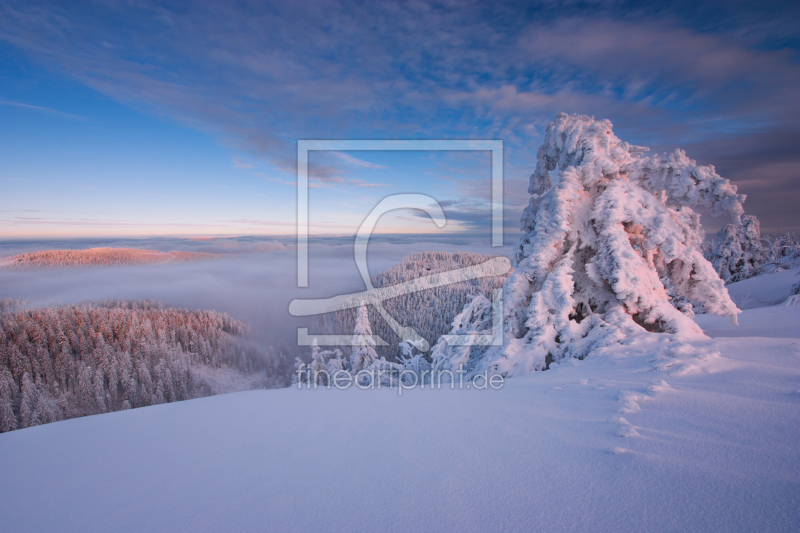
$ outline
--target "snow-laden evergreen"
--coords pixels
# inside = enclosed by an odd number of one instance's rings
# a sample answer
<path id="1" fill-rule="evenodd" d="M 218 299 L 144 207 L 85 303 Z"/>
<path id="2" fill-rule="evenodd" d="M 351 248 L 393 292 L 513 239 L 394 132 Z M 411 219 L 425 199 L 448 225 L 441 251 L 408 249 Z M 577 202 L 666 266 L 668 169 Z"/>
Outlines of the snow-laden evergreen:
<path id="1" fill-rule="evenodd" d="M 549 363 L 567 357 L 582 358 L 594 350 L 646 331 L 672 333 L 685 338 L 702 337 L 702 330 L 672 303 L 677 296 L 702 305 L 707 312 L 730 317 L 735 323 L 738 310 L 710 262 L 702 256 L 701 246 L 704 236 L 694 206 L 701 205 L 714 215 L 727 214 L 735 225 L 741 223 L 743 195 L 711 166 L 699 165 L 680 150 L 665 155 L 647 155 L 647 148 L 631 145 L 614 136 L 611 122 L 585 116 L 560 114 L 548 128 L 537 156 L 537 167 L 530 180 L 531 200 L 522 217 L 523 236 L 515 256 L 515 269 L 504 285 L 504 346 L 486 349 L 471 347 L 472 358 L 481 361 L 475 368 L 512 375 L 545 369 Z M 449 347 L 438 350 L 437 359 L 463 360 L 465 356 L 461 347 Z M 465 325 L 455 323 L 454 332 Z"/>
<path id="2" fill-rule="evenodd" d="M 481 353 L 479 346 L 474 348 L 469 344 L 458 346 L 449 346 L 445 339 L 441 338 L 431 351 L 431 366 L 434 374 L 447 376 L 446 371 L 453 372 L 461 369 L 468 374 L 474 370 L 480 361 L 475 356 Z M 452 323 L 451 335 L 492 335 L 492 321 L 493 303 L 483 295 L 476 295 L 472 299 L 456 317 Z"/>
<path id="3" fill-rule="evenodd" d="M 389 361 L 377 354 L 366 302 L 362 302 L 355 312 L 355 324 L 352 339 L 352 350 L 349 360 L 343 357 L 341 350 L 321 350 L 315 337 L 311 347 L 311 363 L 307 364 L 299 357 L 295 359 L 294 373 L 291 379 L 292 384 L 299 387 L 340 386 L 348 387 L 356 384 L 363 387 L 376 386 L 396 386 L 404 370 L 417 375 L 423 370 L 430 370 L 430 365 L 421 352 L 414 354 L 415 348 L 406 341 L 399 344 L 406 358 L 400 358 L 401 363 Z"/>
<path id="4" fill-rule="evenodd" d="M 378 356 L 374 348 L 376 344 L 372 336 L 372 332 L 366 302 L 362 302 L 357 311 L 356 321 L 353 338 L 353 347 L 350 362 L 350 370 L 354 375 L 363 370 L 369 369 L 374 362 L 378 360 Z"/>
<path id="5" fill-rule="evenodd" d="M 310 368 L 315 383 L 319 385 L 327 385 L 328 381 L 327 377 L 328 373 L 328 367 L 324 355 L 318 345 L 315 338 L 312 345 L 312 355 Z"/>
<path id="6" fill-rule="evenodd" d="M 727 224 L 717 232 L 717 243 L 704 243 L 705 256 L 714 266 L 720 277 L 726 284 L 741 281 L 757 275 L 785 270 L 795 267 L 800 261 L 800 242 L 794 234 L 790 233 L 767 235 L 762 236 L 758 219 L 752 215 L 742 216 L 740 223 Z"/>
<path id="7" fill-rule="evenodd" d="M 711 261 L 722 280 L 726 282 L 734 282 L 749 278 L 756 272 L 757 268 L 765 262 L 766 254 L 761 241 L 760 225 L 756 216 L 748 215 L 742 217 L 740 224 L 728 224 L 721 228 L 717 235 L 720 241 L 714 250 Z"/>

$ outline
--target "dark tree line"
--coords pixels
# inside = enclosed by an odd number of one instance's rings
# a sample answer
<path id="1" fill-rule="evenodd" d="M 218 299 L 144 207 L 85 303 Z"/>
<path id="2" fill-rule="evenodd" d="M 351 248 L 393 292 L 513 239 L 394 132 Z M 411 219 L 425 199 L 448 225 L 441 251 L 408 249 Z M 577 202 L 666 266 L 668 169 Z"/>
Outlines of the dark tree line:
<path id="1" fill-rule="evenodd" d="M 81 416 L 182 400 L 209 395 L 213 392 L 204 377 L 208 370 L 227 366 L 246 374 L 261 372 L 265 374 L 265 386 L 284 386 L 287 368 L 283 357 L 263 353 L 245 340 L 248 330 L 247 325 L 220 312 L 165 307 L 151 301 L 129 302 L 112 301 L 99 304 L 86 304 L 25 310 L 9 301 L 2 301 L 0 308 L 0 432 Z"/>

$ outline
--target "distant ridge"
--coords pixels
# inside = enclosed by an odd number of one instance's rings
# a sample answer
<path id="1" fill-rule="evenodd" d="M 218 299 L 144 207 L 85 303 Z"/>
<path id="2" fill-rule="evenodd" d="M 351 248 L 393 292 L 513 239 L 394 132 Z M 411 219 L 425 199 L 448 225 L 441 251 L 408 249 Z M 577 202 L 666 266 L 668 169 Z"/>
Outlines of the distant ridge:
<path id="1" fill-rule="evenodd" d="M 172 262 L 198 261 L 222 257 L 218 254 L 195 252 L 176 251 L 164 252 L 131 248 L 111 248 L 99 247 L 82 250 L 48 250 L 25 253 L 0 259 L 0 268 L 12 270 L 23 270 L 50 267 L 95 266 L 113 266 L 120 265 L 153 264 Z"/>

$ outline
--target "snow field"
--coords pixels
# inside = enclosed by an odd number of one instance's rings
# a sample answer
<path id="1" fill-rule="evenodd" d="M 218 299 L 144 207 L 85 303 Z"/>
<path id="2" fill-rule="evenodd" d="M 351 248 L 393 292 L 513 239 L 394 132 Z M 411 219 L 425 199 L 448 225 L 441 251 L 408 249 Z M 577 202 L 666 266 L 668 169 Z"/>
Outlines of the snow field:
<path id="1" fill-rule="evenodd" d="M 661 334 L 647 339 L 635 338 L 582 361 L 569 359 L 549 370 L 507 380 L 502 390 L 410 390 L 399 397 L 395 390 L 275 390 L 238 393 L 65 421 L 0 435 L 0 477 L 16 481 L 0 488 L 0 509 L 5 531 L 59 530 L 64 531 L 665 531 L 796 531 L 800 523 L 800 450 L 800 334 L 792 338 L 720 338 L 684 344 Z"/>

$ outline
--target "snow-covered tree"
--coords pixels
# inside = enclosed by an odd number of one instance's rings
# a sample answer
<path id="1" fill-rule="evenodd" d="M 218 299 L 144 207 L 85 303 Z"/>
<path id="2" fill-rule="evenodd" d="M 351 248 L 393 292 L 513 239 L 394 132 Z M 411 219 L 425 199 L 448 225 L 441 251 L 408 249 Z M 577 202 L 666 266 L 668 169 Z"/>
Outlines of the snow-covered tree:
<path id="1" fill-rule="evenodd" d="M 40 393 L 29 374 L 25 373 L 22 378 L 21 387 L 20 416 L 20 425 L 24 428 L 36 426 L 47 422 L 42 415 L 40 407 Z"/>
<path id="2" fill-rule="evenodd" d="M 721 279 L 727 283 L 746 279 L 754 275 L 757 269 L 766 262 L 766 251 L 761 240 L 760 225 L 758 219 L 751 215 L 742 216 L 741 223 L 726 224 L 717 234 L 719 242 L 711 255 L 710 259 Z"/>
<path id="3" fill-rule="evenodd" d="M 317 339 L 315 338 L 312 344 L 312 354 L 310 366 L 312 381 L 317 385 L 328 386 L 329 374 L 328 364 L 326 362 L 326 357 L 332 354 L 328 351 L 322 351 L 317 344 Z"/>
<path id="4" fill-rule="evenodd" d="M 537 156 L 537 167 L 530 180 L 531 200 L 522 217 L 523 236 L 515 256 L 515 269 L 504 285 L 504 346 L 487 349 L 476 368 L 510 375 L 545 369 L 549 363 L 567 357 L 583 358 L 594 349 L 646 331 L 673 333 L 687 337 L 703 335 L 699 327 L 671 304 L 665 281 L 673 293 L 702 304 L 707 312 L 728 316 L 735 322 L 738 310 L 712 265 L 703 257 L 700 247 L 704 237 L 694 205 L 701 204 L 713 215 L 728 214 L 736 225 L 741 222 L 743 196 L 710 166 L 700 166 L 679 150 L 665 155 L 646 155 L 647 149 L 622 142 L 613 134 L 611 122 L 583 116 L 561 114 L 548 128 Z"/>
<path id="5" fill-rule="evenodd" d="M 721 228 L 714 243 L 704 243 L 704 254 L 712 263 L 722 279 L 727 283 L 737 282 L 758 275 L 790 269 L 800 264 L 800 242 L 793 233 L 761 235 L 759 221 L 754 215 L 747 215 L 742 217 L 740 224 L 729 224 Z"/>
<path id="6" fill-rule="evenodd" d="M 102 368 L 98 368 L 95 373 L 93 384 L 94 401 L 97 408 L 100 412 L 106 412 L 107 408 L 106 404 L 105 383 L 104 384 L 105 378 Z M 157 403 L 164 403 L 162 400 Z"/>
<path id="7" fill-rule="evenodd" d="M 307 372 L 307 365 L 298 357 L 296 357 L 293 369 L 291 385 L 299 385 L 307 382 L 308 373 Z"/>
<path id="8" fill-rule="evenodd" d="M 327 363 L 328 371 L 332 379 L 337 371 L 346 370 L 347 362 L 343 355 L 341 350 L 336 349 L 331 352 L 328 358 Z"/>
<path id="9" fill-rule="evenodd" d="M 403 371 L 410 371 L 415 373 L 420 376 L 431 369 L 431 364 L 425 356 L 425 354 L 416 350 L 416 347 L 406 341 L 399 343 L 399 345 L 404 355 L 400 358 L 400 366 Z"/>
<path id="10" fill-rule="evenodd" d="M 45 395 L 40 391 L 38 393 L 34 409 L 34 419 L 37 420 L 39 424 L 44 424 L 54 422 L 61 419 L 61 417 L 59 413 L 51 407 Z"/>
<path id="11" fill-rule="evenodd" d="M 366 302 L 362 302 L 357 311 L 353 340 L 353 348 L 350 363 L 350 371 L 354 376 L 362 370 L 367 369 L 379 358 L 374 348 L 376 342 L 372 338 L 372 330 L 370 325 L 368 311 Z"/>
<path id="12" fill-rule="evenodd" d="M 461 369 L 467 373 L 473 370 L 479 363 L 485 349 L 481 346 L 474 346 L 469 344 L 450 346 L 445 339 L 441 338 L 433 348 L 431 352 L 431 365 L 434 375 L 450 376 L 442 373 L 448 371 L 453 373 Z M 483 295 L 476 295 L 455 318 L 452 324 L 451 335 L 492 335 L 492 321 L 493 303 Z"/>
<path id="13" fill-rule="evenodd" d="M 17 420 L 14 411 L 14 406 L 16 402 L 17 392 L 17 387 L 12 374 L 5 368 L 0 367 L 0 432 L 5 432 L 13 430 L 17 428 Z"/>

